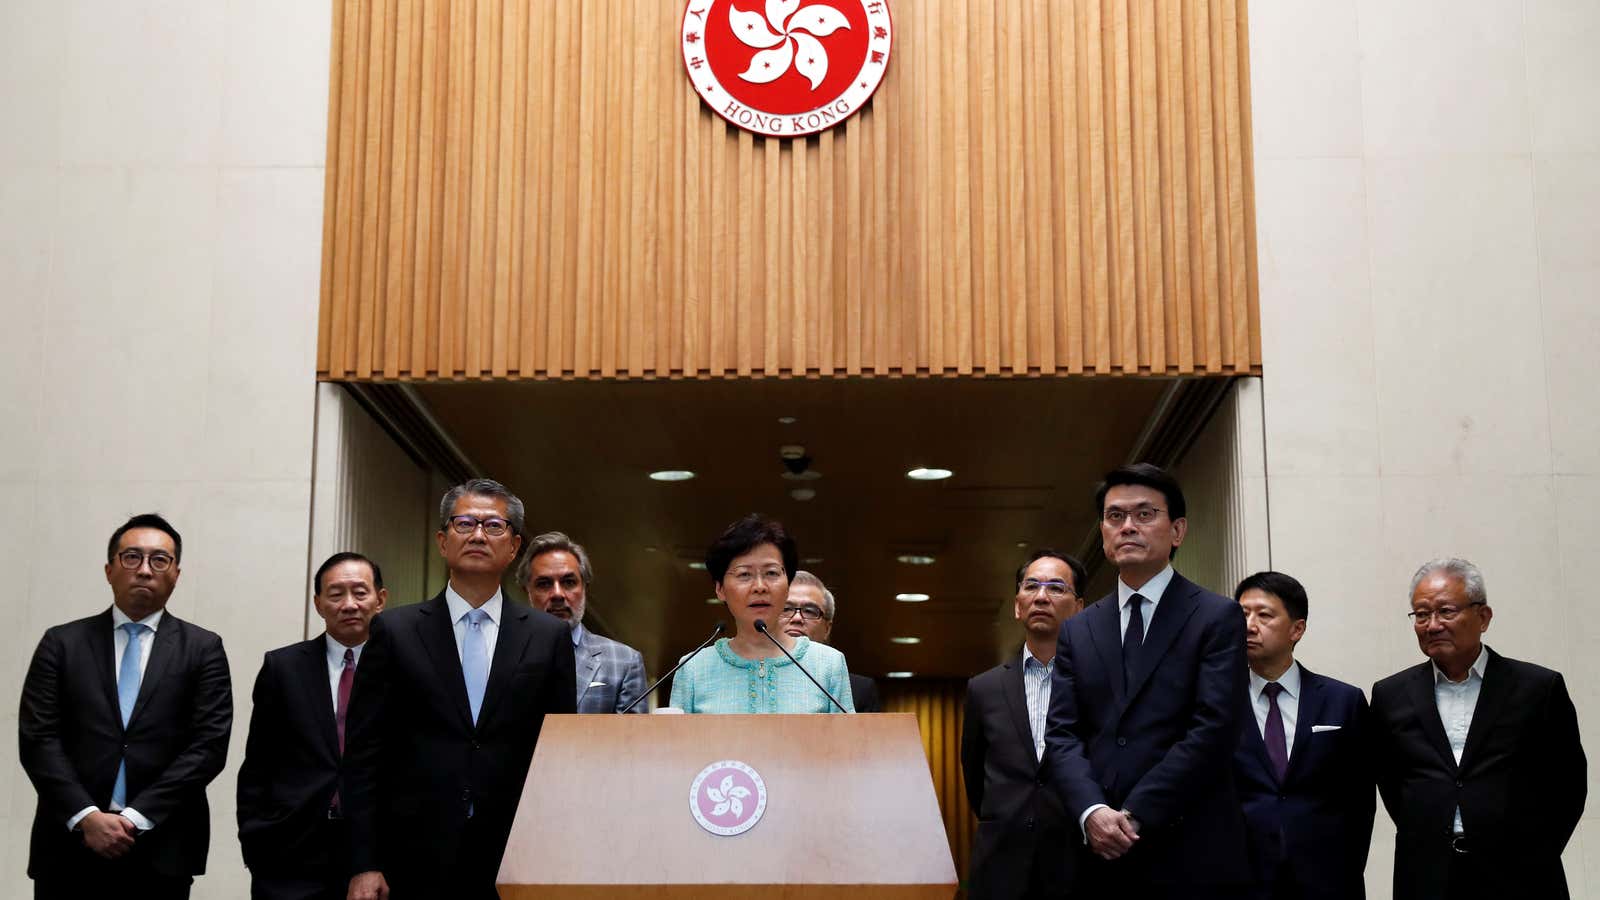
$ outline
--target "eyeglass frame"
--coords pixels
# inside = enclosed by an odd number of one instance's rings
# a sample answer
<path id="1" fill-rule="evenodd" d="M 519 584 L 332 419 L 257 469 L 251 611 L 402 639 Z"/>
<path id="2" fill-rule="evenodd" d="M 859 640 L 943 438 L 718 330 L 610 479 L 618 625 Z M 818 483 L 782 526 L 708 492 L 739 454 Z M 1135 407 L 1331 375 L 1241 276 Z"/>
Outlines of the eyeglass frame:
<path id="1" fill-rule="evenodd" d="M 158 550 L 147 552 L 132 547 L 128 547 L 116 552 L 115 557 L 119 565 L 124 569 L 130 571 L 137 571 L 148 561 L 151 571 L 155 573 L 163 573 L 176 564 L 177 560 L 175 556 L 163 550 Z M 129 560 L 134 554 L 138 557 L 130 565 Z M 157 560 L 165 560 L 158 564 Z"/>
<path id="2" fill-rule="evenodd" d="M 806 604 L 796 605 L 786 604 L 780 611 L 780 619 L 792 619 L 797 613 L 805 621 L 832 621 L 827 616 L 826 611 L 816 604 Z M 814 618 L 806 614 L 812 611 L 816 613 Z"/>
<path id="3" fill-rule="evenodd" d="M 1150 506 L 1143 506 L 1130 510 L 1125 510 L 1115 507 L 1102 511 L 1101 520 L 1103 524 L 1116 528 L 1120 528 L 1131 519 L 1138 527 L 1145 527 L 1155 524 L 1161 514 L 1170 512 L 1166 509 Z M 1148 520 L 1140 518 L 1149 514 Z"/>
<path id="4" fill-rule="evenodd" d="M 1062 579 L 1041 580 L 1035 579 L 1025 579 L 1018 587 L 1018 594 L 1031 596 L 1038 593 L 1041 588 L 1045 589 L 1046 596 L 1053 596 L 1049 589 L 1053 587 L 1061 587 L 1064 592 L 1053 599 L 1063 599 L 1077 596 L 1075 588 Z"/>
<path id="5" fill-rule="evenodd" d="M 454 515 L 449 518 L 446 523 L 452 533 L 464 537 L 470 537 L 481 527 L 487 538 L 500 538 L 512 533 L 513 529 L 510 521 L 498 516 L 483 518 L 466 515 Z M 502 529 L 499 533 L 492 532 L 490 526 L 494 523 L 499 523 Z M 467 526 L 464 531 L 462 526 Z"/>
<path id="6" fill-rule="evenodd" d="M 1426 627 L 1433 618 L 1437 617 L 1442 624 L 1447 624 L 1455 621 L 1468 609 L 1479 606 L 1488 606 L 1487 600 L 1473 601 L 1462 607 L 1444 605 L 1432 610 L 1414 610 L 1406 614 L 1414 628 Z M 1453 610 L 1449 615 L 1444 615 L 1444 610 Z"/>

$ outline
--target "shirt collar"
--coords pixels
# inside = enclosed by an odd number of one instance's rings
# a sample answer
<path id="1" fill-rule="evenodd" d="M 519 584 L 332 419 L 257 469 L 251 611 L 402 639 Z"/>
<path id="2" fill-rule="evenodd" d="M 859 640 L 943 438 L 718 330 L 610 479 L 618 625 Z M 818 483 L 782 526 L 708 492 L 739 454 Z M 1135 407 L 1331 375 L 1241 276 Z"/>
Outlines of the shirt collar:
<path id="1" fill-rule="evenodd" d="M 1470 667 L 1466 679 L 1462 682 L 1451 682 L 1438 666 L 1430 661 L 1434 674 L 1435 684 L 1449 684 L 1460 686 L 1471 682 L 1475 675 L 1479 681 L 1483 679 L 1486 668 L 1487 653 L 1486 648 L 1480 645 L 1480 651 L 1477 657 Z"/>
<path id="2" fill-rule="evenodd" d="M 1290 666 L 1275 682 L 1283 687 L 1283 694 L 1293 699 L 1298 699 L 1301 688 L 1301 672 L 1297 662 L 1292 661 Z M 1258 703 L 1266 685 L 1270 683 L 1252 670 L 1249 673 L 1250 694 L 1252 703 Z"/>
<path id="3" fill-rule="evenodd" d="M 113 604 L 112 610 L 113 630 L 119 629 L 124 625 L 133 621 L 130 617 Z M 158 629 L 160 621 L 164 618 L 164 610 L 158 610 L 139 622 L 154 631 Z"/>
<path id="4" fill-rule="evenodd" d="M 573 646 L 576 649 L 581 647 L 586 633 L 586 631 L 580 622 L 572 625 L 570 629 Z"/>
<path id="5" fill-rule="evenodd" d="M 1021 654 L 1023 666 L 1025 671 L 1032 667 L 1040 667 L 1048 669 L 1053 665 L 1053 658 L 1047 662 L 1040 662 L 1031 652 L 1025 642 L 1022 647 Z"/>
<path id="6" fill-rule="evenodd" d="M 1128 602 L 1134 593 L 1138 593 L 1152 603 L 1152 611 L 1159 602 L 1176 573 L 1169 563 L 1162 571 L 1152 578 L 1137 590 L 1129 586 L 1119 577 L 1117 582 L 1119 609 L 1126 608 Z"/>
<path id="7" fill-rule="evenodd" d="M 447 583 L 445 590 L 445 596 L 452 625 L 459 623 L 473 607 Z M 480 607 L 487 615 L 491 623 L 498 624 L 501 617 L 502 605 L 502 591 L 498 587 L 495 594 Z"/>
<path id="8" fill-rule="evenodd" d="M 325 632 L 324 634 L 325 650 L 330 665 L 338 667 L 343 665 L 344 650 L 349 649 L 354 651 L 354 659 L 358 665 L 365 642 L 349 648 L 344 645 Z"/>

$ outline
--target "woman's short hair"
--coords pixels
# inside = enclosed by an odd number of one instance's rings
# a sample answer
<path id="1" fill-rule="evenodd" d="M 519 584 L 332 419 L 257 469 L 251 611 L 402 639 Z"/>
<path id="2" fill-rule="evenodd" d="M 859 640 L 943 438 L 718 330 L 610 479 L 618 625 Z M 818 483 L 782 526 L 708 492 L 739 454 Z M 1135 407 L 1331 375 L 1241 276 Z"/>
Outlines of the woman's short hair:
<path id="1" fill-rule="evenodd" d="M 798 553 L 795 542 L 781 523 L 757 513 L 752 513 L 729 525 L 707 550 L 705 562 L 707 571 L 714 583 L 721 583 L 733 560 L 764 544 L 771 544 L 778 548 L 786 574 L 791 580 L 798 569 Z"/>

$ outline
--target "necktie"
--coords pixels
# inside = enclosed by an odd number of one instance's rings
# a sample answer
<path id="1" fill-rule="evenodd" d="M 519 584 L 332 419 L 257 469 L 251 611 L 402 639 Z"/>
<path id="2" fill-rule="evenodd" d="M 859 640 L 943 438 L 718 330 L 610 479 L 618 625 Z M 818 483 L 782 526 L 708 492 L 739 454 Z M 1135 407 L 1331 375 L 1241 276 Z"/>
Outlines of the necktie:
<path id="1" fill-rule="evenodd" d="M 339 678 L 336 711 L 336 723 L 339 751 L 342 757 L 344 752 L 347 716 L 356 665 L 353 649 L 346 647 L 343 657 L 343 667 Z"/>
<path id="2" fill-rule="evenodd" d="M 130 622 L 119 627 L 127 634 L 127 642 L 119 670 L 117 689 L 121 720 L 124 728 L 128 725 L 138 694 L 141 678 L 141 640 L 145 632 L 150 630 L 147 625 Z M 119 765 L 112 792 L 111 805 L 115 810 L 126 806 L 126 763 L 124 758 Z"/>
<path id="3" fill-rule="evenodd" d="M 1277 780 L 1281 784 L 1285 778 L 1288 762 L 1288 754 L 1285 729 L 1281 711 L 1276 698 L 1284 691 L 1282 684 L 1271 682 L 1264 687 L 1263 694 L 1268 700 L 1269 706 L 1263 734 L 1267 754 Z"/>
<path id="4" fill-rule="evenodd" d="M 1142 611 L 1142 604 L 1145 599 L 1142 595 L 1134 593 L 1129 600 L 1129 620 L 1123 642 L 1123 661 L 1124 687 L 1131 687 L 1137 665 L 1137 659 L 1144 637 L 1144 623 Z"/>
<path id="5" fill-rule="evenodd" d="M 465 618 L 467 626 L 463 644 L 461 663 L 468 696 L 472 720 L 476 725 L 484 696 L 488 674 L 488 661 L 482 624 L 488 619 L 488 614 L 479 608 L 468 612 Z"/>

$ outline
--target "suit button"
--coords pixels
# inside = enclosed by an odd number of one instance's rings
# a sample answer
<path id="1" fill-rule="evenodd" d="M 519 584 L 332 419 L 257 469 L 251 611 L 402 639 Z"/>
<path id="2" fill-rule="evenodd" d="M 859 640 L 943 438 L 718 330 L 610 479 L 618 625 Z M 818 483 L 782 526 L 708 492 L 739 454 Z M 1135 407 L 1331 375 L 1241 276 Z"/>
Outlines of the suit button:
<path id="1" fill-rule="evenodd" d="M 1280 801 L 1284 801 L 1287 799 L 1285 795 L 1280 794 L 1277 799 Z"/>
<path id="2" fill-rule="evenodd" d="M 1046 783 L 1045 779 L 1041 778 L 1036 779 L 1036 784 L 1040 787 L 1044 787 Z"/>
<path id="3" fill-rule="evenodd" d="M 1124 737 L 1119 736 L 1116 741 L 1118 746 L 1126 746 L 1128 740 Z"/>
<path id="4" fill-rule="evenodd" d="M 471 745 L 472 750 L 477 750 L 481 749 L 481 745 L 479 741 L 474 740 Z"/>
<path id="5" fill-rule="evenodd" d="M 462 801 L 470 801 L 471 797 L 471 789 L 463 789 L 461 796 Z"/>
<path id="6" fill-rule="evenodd" d="M 1464 787 L 1464 782 L 1458 779 L 1455 783 L 1455 785 L 1458 789 Z"/>
<path id="7" fill-rule="evenodd" d="M 1030 831 L 1034 829 L 1035 825 L 1034 819 L 1030 817 L 1026 820 L 1025 825 L 1026 829 Z"/>

